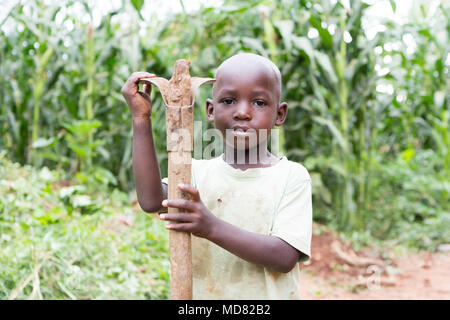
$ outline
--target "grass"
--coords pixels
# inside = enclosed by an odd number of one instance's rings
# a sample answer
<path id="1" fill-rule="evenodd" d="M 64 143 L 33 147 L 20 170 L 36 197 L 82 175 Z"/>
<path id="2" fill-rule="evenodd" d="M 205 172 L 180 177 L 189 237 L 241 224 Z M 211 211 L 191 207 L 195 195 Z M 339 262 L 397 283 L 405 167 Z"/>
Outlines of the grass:
<path id="1" fill-rule="evenodd" d="M 5 153 L 0 154 L 0 299 L 167 299 L 169 287 L 168 236 L 161 222 L 131 207 L 127 194 L 114 190 L 110 193 L 93 192 L 91 188 L 82 184 L 67 185 L 61 182 L 58 172 L 46 169 L 36 170 L 28 166 L 22 167 L 5 159 Z"/>

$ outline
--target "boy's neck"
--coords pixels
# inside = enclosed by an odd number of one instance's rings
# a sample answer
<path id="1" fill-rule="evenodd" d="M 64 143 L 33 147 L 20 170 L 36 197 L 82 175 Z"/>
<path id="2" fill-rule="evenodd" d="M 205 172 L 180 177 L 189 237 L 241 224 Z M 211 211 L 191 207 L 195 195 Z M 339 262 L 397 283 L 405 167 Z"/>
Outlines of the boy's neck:
<path id="1" fill-rule="evenodd" d="M 258 146 L 253 149 L 241 150 L 237 150 L 225 144 L 224 147 L 224 153 L 221 158 L 227 163 L 234 168 L 244 170 L 251 168 L 269 167 L 277 163 L 280 160 L 274 156 L 267 150 L 267 146 Z"/>

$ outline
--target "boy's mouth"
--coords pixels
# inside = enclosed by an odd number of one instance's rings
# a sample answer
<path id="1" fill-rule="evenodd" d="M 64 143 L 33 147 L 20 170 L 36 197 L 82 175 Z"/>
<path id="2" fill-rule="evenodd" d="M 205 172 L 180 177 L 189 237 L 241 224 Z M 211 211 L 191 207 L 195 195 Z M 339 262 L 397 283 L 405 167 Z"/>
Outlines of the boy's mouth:
<path id="1" fill-rule="evenodd" d="M 232 128 L 227 130 L 228 131 L 229 131 L 234 135 L 240 137 L 247 137 L 252 135 L 256 133 L 256 131 L 246 126 L 236 126 Z"/>
<path id="2" fill-rule="evenodd" d="M 235 131 L 241 131 L 245 132 L 250 129 L 248 126 L 236 126 L 232 127 L 232 130 Z"/>

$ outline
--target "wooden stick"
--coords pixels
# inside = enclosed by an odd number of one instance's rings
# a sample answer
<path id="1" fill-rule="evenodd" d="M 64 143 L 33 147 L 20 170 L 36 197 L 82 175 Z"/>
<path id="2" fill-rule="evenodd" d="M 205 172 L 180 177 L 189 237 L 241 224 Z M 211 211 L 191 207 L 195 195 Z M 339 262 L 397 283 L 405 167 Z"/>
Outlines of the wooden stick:
<path id="1" fill-rule="evenodd" d="M 207 78 L 190 77 L 189 70 L 189 61 L 183 59 L 176 61 L 172 77 L 169 81 L 160 77 L 143 79 L 140 82 L 149 82 L 159 87 L 166 107 L 166 121 L 168 164 L 168 199 L 189 199 L 189 195 L 182 192 L 178 189 L 178 183 L 191 184 L 191 166 L 193 146 L 193 109 L 195 94 L 199 86 L 204 83 L 211 83 L 215 79 Z M 190 233 L 170 230 L 169 237 L 171 276 L 170 287 L 172 300 L 192 300 L 192 266 L 191 237 Z M 168 208 L 168 213 L 174 213 L 183 212 L 179 208 Z"/>

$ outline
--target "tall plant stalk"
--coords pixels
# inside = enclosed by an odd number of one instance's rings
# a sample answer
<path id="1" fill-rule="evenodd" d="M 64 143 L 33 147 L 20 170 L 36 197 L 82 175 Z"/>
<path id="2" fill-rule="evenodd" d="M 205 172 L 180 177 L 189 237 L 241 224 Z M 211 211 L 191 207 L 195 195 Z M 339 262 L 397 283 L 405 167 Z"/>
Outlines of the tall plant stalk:
<path id="1" fill-rule="evenodd" d="M 341 36 L 339 49 L 336 60 L 337 64 L 338 86 L 339 98 L 338 96 L 339 106 L 340 130 L 342 135 L 345 149 L 340 150 L 340 157 L 347 175 L 344 179 L 342 186 L 342 197 L 343 201 L 340 214 L 341 215 L 340 224 L 342 228 L 352 225 L 356 223 L 354 214 L 352 194 L 353 188 L 352 184 L 353 172 L 353 167 L 351 161 L 349 138 L 348 115 L 348 92 L 347 83 L 344 74 L 347 56 L 346 44 L 344 40 L 344 32 L 346 29 L 345 21 L 346 17 L 344 13 L 341 13 L 340 22 Z"/>
<path id="2" fill-rule="evenodd" d="M 87 96 L 86 101 L 85 120 L 90 123 L 94 118 L 94 113 L 93 108 L 94 104 L 95 84 L 95 54 L 93 34 L 93 29 L 91 25 L 89 25 L 88 29 L 86 45 L 86 55 L 85 68 L 87 79 L 87 87 L 86 92 Z M 83 164 L 82 162 L 82 170 L 87 170 L 92 167 L 92 151 L 90 147 L 86 157 L 86 162 Z M 94 139 L 93 135 L 94 131 L 89 129 L 88 136 L 88 145 L 92 146 Z"/>
<path id="3" fill-rule="evenodd" d="M 31 142 L 30 146 L 35 142 L 36 142 L 39 137 L 40 116 L 42 96 L 43 96 L 47 77 L 46 68 L 50 61 L 54 53 L 53 47 L 48 47 L 45 52 L 41 55 L 37 57 L 37 67 L 31 85 L 33 89 L 33 95 L 34 103 L 33 110 L 32 133 Z M 36 166 L 38 162 L 38 149 L 32 148 L 33 152 L 28 153 L 32 155 L 32 163 Z"/>

